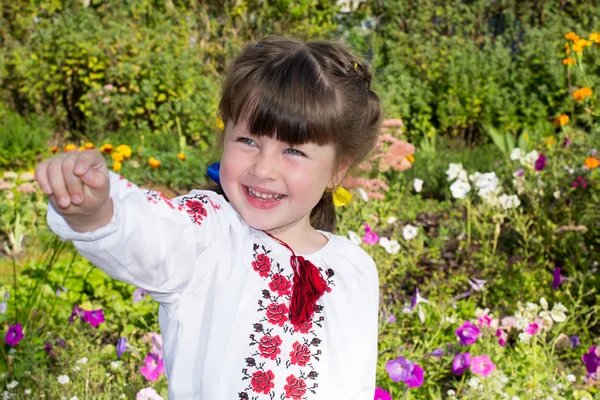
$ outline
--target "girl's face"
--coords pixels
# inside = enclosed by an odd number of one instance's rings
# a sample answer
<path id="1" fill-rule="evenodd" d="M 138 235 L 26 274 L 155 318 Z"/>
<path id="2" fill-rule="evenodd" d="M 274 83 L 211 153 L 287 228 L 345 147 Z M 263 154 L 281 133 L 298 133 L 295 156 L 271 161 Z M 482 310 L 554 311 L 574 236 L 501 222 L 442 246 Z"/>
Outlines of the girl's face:
<path id="1" fill-rule="evenodd" d="M 221 186 L 232 205 L 249 225 L 257 230 L 301 233 L 303 229 L 310 228 L 309 216 L 312 209 L 321 198 L 324 191 L 328 186 L 332 186 L 335 166 L 335 148 L 331 145 L 319 145 L 312 143 L 295 146 L 267 137 L 258 137 L 250 134 L 245 123 L 239 123 L 236 127 L 230 121 L 226 127 L 224 139 L 224 151 L 221 162 L 220 173 Z"/>

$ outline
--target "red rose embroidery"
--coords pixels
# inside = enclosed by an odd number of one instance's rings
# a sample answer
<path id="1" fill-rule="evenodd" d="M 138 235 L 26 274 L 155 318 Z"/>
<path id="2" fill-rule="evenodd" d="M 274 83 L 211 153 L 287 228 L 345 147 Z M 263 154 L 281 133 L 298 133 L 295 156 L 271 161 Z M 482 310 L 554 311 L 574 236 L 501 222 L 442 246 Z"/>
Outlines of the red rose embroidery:
<path id="1" fill-rule="evenodd" d="M 274 376 L 273 371 L 269 370 L 267 371 L 258 371 L 254 372 L 252 376 L 251 383 L 252 387 L 255 392 L 260 393 L 268 394 L 274 386 L 273 380 Z"/>
<path id="2" fill-rule="evenodd" d="M 299 379 L 293 376 L 295 375 L 289 375 L 286 380 L 289 383 L 283 387 L 286 391 L 286 398 L 291 398 L 294 400 L 301 400 L 301 398 L 306 392 L 306 383 L 303 379 Z"/>
<path id="3" fill-rule="evenodd" d="M 284 325 L 288 318 L 287 313 L 288 315 L 288 307 L 284 304 L 271 303 L 267 308 L 266 313 L 267 318 L 270 323 L 275 325 L 282 326 Z"/>
<path id="4" fill-rule="evenodd" d="M 200 200 L 195 199 L 191 199 L 186 202 L 186 206 L 189 211 L 187 212 L 191 215 L 195 222 L 199 223 L 202 222 L 203 218 L 208 215 L 206 210 L 203 204 Z"/>
<path id="5" fill-rule="evenodd" d="M 289 280 L 285 276 L 278 274 L 274 274 L 272 277 L 272 281 L 268 284 L 271 291 L 277 292 L 281 296 L 290 294 L 291 284 Z"/>
<path id="6" fill-rule="evenodd" d="M 260 339 L 258 347 L 262 357 L 268 358 L 274 360 L 276 359 L 277 355 L 281 353 L 281 349 L 278 347 L 283 343 L 279 335 L 272 337 L 274 336 L 265 335 Z"/>
<path id="7" fill-rule="evenodd" d="M 305 366 L 310 360 L 311 352 L 308 346 L 301 344 L 297 341 L 293 345 L 293 349 L 290 353 L 291 359 L 292 364 L 296 364 L 300 366 Z"/>
<path id="8" fill-rule="evenodd" d="M 255 271 L 259 272 L 260 277 L 267 277 L 270 271 L 271 267 L 271 262 L 269 258 L 266 254 L 257 254 L 255 261 L 252 262 L 252 265 Z"/>
<path id="9" fill-rule="evenodd" d="M 310 329 L 312 329 L 313 324 L 311 319 L 308 319 L 296 325 L 294 325 L 295 330 L 305 334 L 309 333 Z"/>

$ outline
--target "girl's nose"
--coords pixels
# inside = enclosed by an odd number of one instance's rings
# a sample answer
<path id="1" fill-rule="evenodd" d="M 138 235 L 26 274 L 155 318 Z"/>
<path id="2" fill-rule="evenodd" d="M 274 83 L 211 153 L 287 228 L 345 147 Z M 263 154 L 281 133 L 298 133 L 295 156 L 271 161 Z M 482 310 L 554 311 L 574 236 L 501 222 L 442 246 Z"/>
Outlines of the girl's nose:
<path id="1" fill-rule="evenodd" d="M 261 180 L 275 180 L 279 177 L 279 172 L 277 164 L 275 157 L 269 155 L 267 152 L 262 151 L 255 157 L 253 172 L 255 176 Z"/>

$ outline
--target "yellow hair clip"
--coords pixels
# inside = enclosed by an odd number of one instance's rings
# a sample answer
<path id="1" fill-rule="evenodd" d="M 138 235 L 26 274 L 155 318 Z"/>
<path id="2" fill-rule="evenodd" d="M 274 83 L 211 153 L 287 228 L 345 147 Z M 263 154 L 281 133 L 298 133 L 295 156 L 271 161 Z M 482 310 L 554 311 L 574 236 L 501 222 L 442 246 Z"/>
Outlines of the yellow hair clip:
<path id="1" fill-rule="evenodd" d="M 354 62 L 353 66 L 354 64 L 354 70 L 357 71 L 358 67 L 358 63 Z"/>
<path id="2" fill-rule="evenodd" d="M 352 198 L 352 194 L 342 187 L 338 186 L 333 192 L 332 194 L 334 205 L 334 206 L 338 207 L 339 206 L 345 206 L 349 204 Z"/>

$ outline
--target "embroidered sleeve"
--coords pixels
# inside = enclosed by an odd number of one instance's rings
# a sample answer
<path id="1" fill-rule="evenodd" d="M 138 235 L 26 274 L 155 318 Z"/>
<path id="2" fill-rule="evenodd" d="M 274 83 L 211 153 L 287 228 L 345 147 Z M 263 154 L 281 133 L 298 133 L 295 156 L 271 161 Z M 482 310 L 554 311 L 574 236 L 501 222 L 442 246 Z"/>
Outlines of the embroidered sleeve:
<path id="1" fill-rule="evenodd" d="M 110 193 L 114 206 L 114 214 L 109 224 L 94 231 L 82 233 L 72 230 L 61 216 L 49 205 L 47 219 L 49 227 L 64 240 L 72 240 L 78 251 L 95 265 L 112 277 L 144 289 L 158 301 L 169 302 L 174 300 L 173 295 L 181 295 L 189 285 L 196 285 L 203 276 L 202 264 L 207 264 L 203 258 L 215 253 L 206 249 L 223 245 L 227 229 L 227 220 L 223 214 L 221 197 L 212 192 L 194 191 L 185 196 L 169 199 L 155 191 L 142 189 L 110 170 Z"/>

